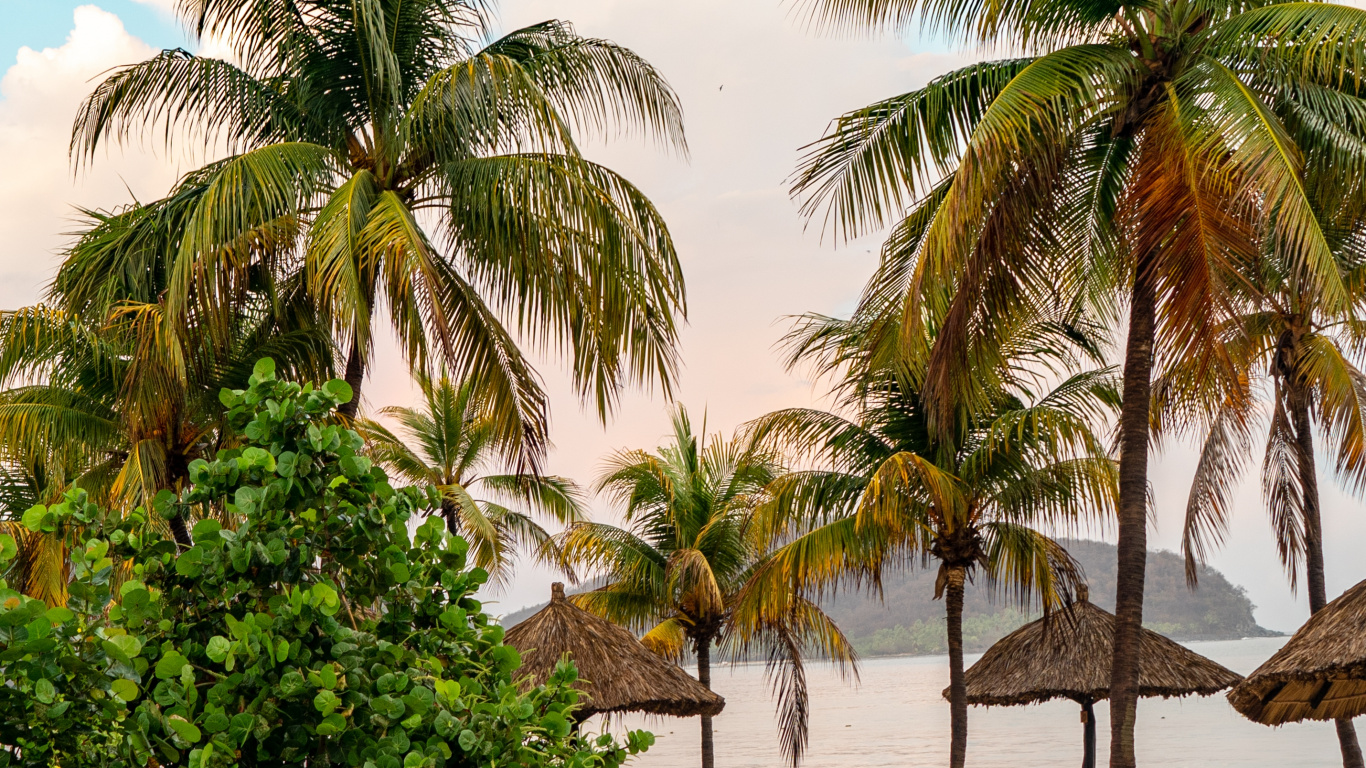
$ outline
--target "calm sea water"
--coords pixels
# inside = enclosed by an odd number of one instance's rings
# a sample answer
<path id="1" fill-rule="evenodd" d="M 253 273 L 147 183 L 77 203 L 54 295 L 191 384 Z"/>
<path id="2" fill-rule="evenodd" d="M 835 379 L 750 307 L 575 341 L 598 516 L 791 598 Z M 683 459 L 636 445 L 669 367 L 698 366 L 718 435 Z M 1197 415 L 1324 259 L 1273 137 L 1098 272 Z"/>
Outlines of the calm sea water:
<path id="1" fill-rule="evenodd" d="M 828 666 L 810 670 L 813 699 L 811 744 L 804 765 L 810 768 L 874 768 L 878 766 L 946 766 L 950 712 L 940 693 L 948 683 L 947 657 L 865 659 L 858 685 L 845 684 Z M 1214 768 L 1220 766 L 1261 766 L 1280 768 L 1305 768 L 1341 765 L 1333 727 L 1328 723 L 1304 723 L 1272 728 L 1255 724 L 1238 715 L 1221 695 L 1205 698 L 1141 700 L 1137 735 L 1140 762 L 1147 766 Z M 1080 763 L 1082 730 L 1078 706 L 1066 700 L 1030 706 L 971 708 L 968 765 L 976 768 L 1075 765 Z M 728 699 L 726 709 L 715 721 L 717 768 L 777 768 L 782 765 L 777 746 L 773 707 L 761 665 L 741 665 L 713 671 L 713 687 Z M 698 764 L 698 720 L 658 717 L 631 717 L 610 727 L 647 728 L 657 735 L 657 744 L 634 764 L 640 768 L 695 768 Z M 1277 649 L 1287 638 L 1260 638 L 1221 642 L 1188 643 L 1190 648 L 1246 675 Z M 1108 710 L 1103 703 L 1097 705 L 1099 762 L 1103 765 L 1108 754 Z"/>

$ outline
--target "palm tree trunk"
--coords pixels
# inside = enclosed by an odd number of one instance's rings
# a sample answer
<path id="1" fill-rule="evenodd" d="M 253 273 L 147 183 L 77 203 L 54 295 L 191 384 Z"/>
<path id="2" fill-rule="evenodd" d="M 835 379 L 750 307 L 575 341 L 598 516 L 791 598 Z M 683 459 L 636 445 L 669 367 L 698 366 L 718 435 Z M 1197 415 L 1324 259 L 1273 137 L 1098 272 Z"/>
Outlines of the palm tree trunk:
<path id="1" fill-rule="evenodd" d="M 351 388 L 353 394 L 351 400 L 341 405 L 338 409 L 338 413 L 349 419 L 353 419 L 357 416 L 361 395 L 361 389 L 366 373 L 361 343 L 358 338 L 353 340 L 346 367 L 344 379 Z"/>
<path id="2" fill-rule="evenodd" d="M 168 520 L 168 526 L 174 540 L 181 551 L 190 549 L 193 545 L 192 538 L 187 528 L 183 515 L 178 514 Z"/>
<path id="3" fill-rule="evenodd" d="M 178 450 L 173 448 L 167 450 L 167 462 L 168 488 L 178 493 L 188 481 L 189 477 L 188 466 L 189 462 L 183 450 Z M 183 513 L 178 513 L 168 520 L 168 526 L 179 551 L 189 550 L 193 545 L 192 536 L 188 530 Z"/>
<path id="4" fill-rule="evenodd" d="M 714 768 L 714 746 L 712 717 L 703 714 L 701 718 L 701 758 L 702 768 Z M 697 638 L 696 645 L 698 680 L 703 686 L 710 689 L 710 655 L 711 637 Z"/>
<path id="5" fill-rule="evenodd" d="M 1139 643 L 1142 621 L 1146 558 L 1146 517 L 1151 375 L 1154 354 L 1156 301 L 1151 254 L 1139 259 L 1133 287 L 1123 378 L 1123 396 L 1120 419 L 1119 495 L 1117 559 L 1116 616 L 1110 692 L 1111 730 L 1110 768 L 1134 768 L 1136 764 L 1134 734 L 1138 693 Z"/>
<path id="6" fill-rule="evenodd" d="M 1084 725 L 1084 752 L 1082 768 L 1095 768 L 1096 760 L 1096 729 L 1093 702 L 1090 698 L 1086 698 L 1081 701 L 1082 707 L 1081 718 Z"/>
<path id="7" fill-rule="evenodd" d="M 963 612 L 965 572 L 960 566 L 948 569 L 945 595 L 947 624 L 947 634 L 950 669 L 951 745 L 950 756 L 950 768 L 962 768 L 965 764 L 968 734 L 968 712 L 963 655 L 962 616 Z"/>
<path id="8" fill-rule="evenodd" d="M 449 533 L 455 535 L 459 535 L 458 524 L 458 509 L 455 503 L 447 499 L 442 499 L 442 514 L 445 519 Z"/>
<path id="9" fill-rule="evenodd" d="M 1306 579 L 1312 616 L 1327 604 L 1321 516 L 1311 427 L 1309 393 L 1293 376 L 1286 376 L 1290 414 L 1296 437 L 1297 468 L 1303 496 L 1302 510 L 1305 540 Z M 1356 732 L 1351 719 L 1339 718 L 1335 722 L 1344 768 L 1366 768 Z"/>

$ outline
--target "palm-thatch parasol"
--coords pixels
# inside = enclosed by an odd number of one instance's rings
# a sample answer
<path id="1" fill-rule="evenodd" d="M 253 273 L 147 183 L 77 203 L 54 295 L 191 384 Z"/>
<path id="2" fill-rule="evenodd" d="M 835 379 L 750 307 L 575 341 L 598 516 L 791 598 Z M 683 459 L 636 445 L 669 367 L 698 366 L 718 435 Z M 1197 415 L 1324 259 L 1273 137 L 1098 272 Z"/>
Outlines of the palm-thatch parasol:
<path id="1" fill-rule="evenodd" d="M 543 683 L 566 654 L 577 666 L 581 678 L 575 685 L 586 700 L 578 716 L 585 718 L 598 713 L 634 711 L 683 717 L 720 714 L 726 701 L 677 666 L 649 650 L 626 629 L 580 608 L 566 600 L 562 582 L 552 584 L 551 604 L 507 632 L 504 642 L 518 649 L 522 657 L 522 672 L 528 675 L 531 686 Z"/>
<path id="2" fill-rule="evenodd" d="M 1366 580 L 1348 590 L 1314 614 L 1277 652 L 1230 692 L 1228 698 L 1234 708 L 1253 721 L 1269 725 L 1276 725 L 1308 719 L 1323 720 L 1355 717 L 1366 712 Z"/>
<path id="3" fill-rule="evenodd" d="M 1084 768 L 1095 766 L 1095 728 L 1093 703 L 1108 698 L 1110 681 L 1115 616 L 1089 602 L 1084 586 L 1069 615 L 1056 615 L 1031 622 L 996 642 L 965 674 L 969 703 L 980 705 L 1023 705 L 1058 698 L 1072 699 L 1081 705 L 1084 728 Z M 1143 629 L 1140 642 L 1140 695 L 1168 697 L 1194 694 L 1211 695 L 1232 686 L 1242 679 L 1236 673 L 1154 632 Z"/>

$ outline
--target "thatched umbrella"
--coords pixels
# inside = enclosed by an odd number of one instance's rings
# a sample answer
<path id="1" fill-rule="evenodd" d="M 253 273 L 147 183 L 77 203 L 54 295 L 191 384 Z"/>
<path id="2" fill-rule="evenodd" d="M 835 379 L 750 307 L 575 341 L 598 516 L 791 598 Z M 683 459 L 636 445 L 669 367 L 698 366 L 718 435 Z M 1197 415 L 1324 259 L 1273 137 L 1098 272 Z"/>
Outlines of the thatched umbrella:
<path id="1" fill-rule="evenodd" d="M 1084 768 L 1095 766 L 1095 728 L 1093 704 L 1109 697 L 1115 616 L 1089 602 L 1084 587 L 1069 616 L 1056 615 L 1031 622 L 996 642 L 965 674 L 969 703 L 980 705 L 1023 705 L 1058 698 L 1072 699 L 1081 705 L 1084 728 Z M 1154 632 L 1143 630 L 1140 642 L 1140 695 L 1169 697 L 1193 694 L 1210 695 L 1232 686 L 1242 679 L 1236 673 Z"/>
<path id="2" fill-rule="evenodd" d="M 1234 708 L 1253 721 L 1269 725 L 1276 725 L 1308 719 L 1325 720 L 1356 717 L 1366 712 L 1366 580 L 1354 586 L 1311 616 L 1289 641 L 1229 693 L 1228 698 Z"/>
<path id="3" fill-rule="evenodd" d="M 649 650 L 626 629 L 580 608 L 566 600 L 562 582 L 552 584 L 552 598 L 549 605 L 507 632 L 504 642 L 518 649 L 522 659 L 521 672 L 527 674 L 531 685 L 541 684 L 549 677 L 558 662 L 567 655 L 575 662 L 581 678 L 574 686 L 583 694 L 584 706 L 578 711 L 581 719 L 600 713 L 634 711 L 683 717 L 719 714 L 725 705 L 724 699 L 704 686 L 677 666 Z"/>

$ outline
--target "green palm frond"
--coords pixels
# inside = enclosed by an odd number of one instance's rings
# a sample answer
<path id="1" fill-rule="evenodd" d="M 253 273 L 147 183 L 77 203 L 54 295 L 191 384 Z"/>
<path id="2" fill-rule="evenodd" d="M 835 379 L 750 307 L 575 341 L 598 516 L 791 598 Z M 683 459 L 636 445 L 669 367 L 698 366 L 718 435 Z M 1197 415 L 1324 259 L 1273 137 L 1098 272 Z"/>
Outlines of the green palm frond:
<path id="1" fill-rule="evenodd" d="M 261 79 L 226 61 L 194 55 L 182 49 L 165 50 L 148 61 L 122 68 L 106 78 L 82 104 L 76 116 L 70 150 L 77 163 L 91 161 L 101 142 L 127 143 L 134 131 L 144 131 L 155 125 L 163 126 L 167 140 L 181 128 L 198 129 L 205 148 L 224 142 L 230 151 L 258 147 L 272 141 L 309 140 L 327 143 L 326 127 L 319 124 L 281 89 L 283 82 Z"/>
<path id="2" fill-rule="evenodd" d="M 516 61 L 529 75 L 559 112 L 581 130 L 607 135 L 615 125 L 617 131 L 643 131 L 685 153 L 687 144 L 684 137 L 681 105 L 676 94 L 657 70 L 634 52 L 606 40 L 578 37 L 566 21 L 548 21 L 514 31 L 490 44 L 484 53 L 504 55 Z"/>
<path id="3" fill-rule="evenodd" d="M 823 206 L 830 209 L 826 223 L 846 238 L 885 224 L 930 190 L 936 180 L 955 170 L 964 144 L 1003 89 L 1031 63 L 1030 58 L 977 63 L 935 78 L 923 88 L 885 100 L 839 117 L 821 140 L 805 148 L 792 191 L 804 200 L 802 212 L 810 218 Z"/>

